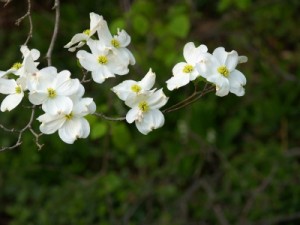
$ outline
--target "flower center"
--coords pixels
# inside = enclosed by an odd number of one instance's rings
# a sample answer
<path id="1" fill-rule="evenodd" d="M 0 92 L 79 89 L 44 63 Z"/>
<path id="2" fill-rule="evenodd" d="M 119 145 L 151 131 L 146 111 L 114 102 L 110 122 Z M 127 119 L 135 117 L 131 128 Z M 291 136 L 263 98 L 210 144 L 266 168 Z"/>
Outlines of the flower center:
<path id="1" fill-rule="evenodd" d="M 183 71 L 185 73 L 191 73 L 194 69 L 195 68 L 191 65 L 188 64 L 184 66 Z"/>
<path id="2" fill-rule="evenodd" d="M 48 97 L 51 99 L 55 98 L 56 96 L 57 95 L 55 90 L 51 88 L 49 88 L 47 89 L 48 93 Z"/>
<path id="3" fill-rule="evenodd" d="M 72 112 L 69 114 L 65 115 L 66 120 L 71 120 L 73 117 L 73 113 Z"/>
<path id="4" fill-rule="evenodd" d="M 87 29 L 83 31 L 83 34 L 85 34 L 89 36 L 90 35 L 90 31 L 91 30 Z"/>
<path id="5" fill-rule="evenodd" d="M 220 66 L 217 70 L 220 74 L 227 78 L 228 77 L 230 73 L 226 66 Z"/>
<path id="6" fill-rule="evenodd" d="M 17 85 L 19 86 L 16 86 L 15 91 L 17 94 L 21 94 L 22 93 L 22 89 L 21 86 Z"/>
<path id="7" fill-rule="evenodd" d="M 131 90 L 136 93 L 139 93 L 141 90 L 142 89 L 139 85 L 135 84 L 131 86 Z"/>
<path id="8" fill-rule="evenodd" d="M 119 48 L 120 47 L 120 43 L 117 39 L 113 39 L 112 38 L 111 43 L 115 48 Z"/>
<path id="9" fill-rule="evenodd" d="M 99 55 L 98 60 L 99 63 L 105 65 L 103 64 L 107 64 L 108 60 L 106 56 L 100 56 Z"/>
<path id="10" fill-rule="evenodd" d="M 22 63 L 18 62 L 17 62 L 13 64 L 12 69 L 16 69 L 17 70 L 21 68 L 22 67 Z"/>
<path id="11" fill-rule="evenodd" d="M 139 108 L 143 113 L 148 111 L 149 110 L 149 106 L 147 102 L 145 101 L 141 101 L 138 106 Z"/>

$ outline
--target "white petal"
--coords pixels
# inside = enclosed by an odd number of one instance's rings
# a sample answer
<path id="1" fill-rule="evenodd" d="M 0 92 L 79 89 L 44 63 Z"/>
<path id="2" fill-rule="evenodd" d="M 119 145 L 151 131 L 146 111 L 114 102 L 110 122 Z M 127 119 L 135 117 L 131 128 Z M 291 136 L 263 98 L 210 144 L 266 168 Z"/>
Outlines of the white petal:
<path id="1" fill-rule="evenodd" d="M 216 57 L 216 58 L 221 65 L 225 65 L 225 62 L 228 54 L 225 50 L 224 47 L 220 47 L 216 48 L 213 52 L 213 56 Z"/>
<path id="2" fill-rule="evenodd" d="M 98 61 L 97 63 L 97 59 L 94 55 L 87 52 L 83 50 L 79 50 L 76 55 L 79 60 L 80 63 L 82 67 L 89 71 L 93 71 L 97 69 L 99 65 Z"/>
<path id="3" fill-rule="evenodd" d="M 225 64 L 227 68 L 228 68 L 230 72 L 234 70 L 238 63 L 238 55 L 236 51 L 232 51 L 228 53 Z"/>
<path id="4" fill-rule="evenodd" d="M 139 84 L 143 89 L 144 90 L 150 90 L 153 86 L 155 82 L 156 76 L 154 72 L 153 74 L 151 67 L 148 72 L 145 76 L 139 83 Z"/>
<path id="5" fill-rule="evenodd" d="M 238 63 L 246 63 L 248 61 L 248 57 L 246 56 L 239 56 L 238 59 Z"/>
<path id="6" fill-rule="evenodd" d="M 65 123 L 59 130 L 59 135 L 62 140 L 67 143 L 70 144 L 74 143 L 75 140 L 79 138 L 85 138 L 89 135 L 90 131 L 90 127 L 88 122 L 83 118 L 75 118 L 65 122 Z"/>
<path id="7" fill-rule="evenodd" d="M 190 78 L 188 74 L 184 74 L 180 76 L 174 76 L 170 78 L 170 79 L 166 81 L 167 85 L 167 88 L 172 91 L 172 90 L 177 89 L 183 86 L 184 86 L 190 82 Z"/>
<path id="8" fill-rule="evenodd" d="M 95 13 L 91 12 L 90 15 L 90 36 L 92 36 L 96 31 L 103 23 L 104 21 L 103 17 Z"/>
<path id="9" fill-rule="evenodd" d="M 15 80 L 11 79 L 0 79 L 0 93 L 5 94 L 13 94 L 15 93 L 17 84 Z"/>
<path id="10" fill-rule="evenodd" d="M 127 113 L 126 116 L 126 120 L 128 123 L 132 123 L 136 120 L 138 119 L 138 115 L 140 111 L 138 108 L 132 108 L 134 109 L 130 109 Z"/>
<path id="11" fill-rule="evenodd" d="M 42 108 L 45 112 L 51 115 L 64 114 L 68 115 L 69 114 L 71 113 L 73 107 L 73 103 L 71 99 L 69 97 L 63 96 L 57 96 L 53 99 L 49 99 L 45 102 L 43 103 Z"/>
<path id="12" fill-rule="evenodd" d="M 143 120 L 139 122 L 140 121 L 136 121 L 136 123 L 135 123 L 138 130 L 142 133 L 146 135 L 147 134 L 151 131 L 158 128 L 163 126 L 165 120 L 163 115 L 159 110 L 155 109 L 156 110 L 152 110 L 145 114 Z"/>
<path id="13" fill-rule="evenodd" d="M 70 96 L 74 94 L 78 91 L 80 84 L 79 80 L 77 79 L 69 79 L 58 86 L 56 90 L 58 95 Z"/>
<path id="14" fill-rule="evenodd" d="M 118 29 L 118 34 L 115 36 L 113 37 L 118 40 L 120 44 L 120 47 L 125 47 L 129 45 L 131 41 L 131 37 L 129 36 L 125 30 L 121 30 L 120 32 Z"/>
<path id="15" fill-rule="evenodd" d="M 21 101 L 24 96 L 24 93 L 23 92 L 19 94 L 13 94 L 9 95 L 6 97 L 4 99 L 1 104 L 1 110 L 2 112 L 6 111 L 10 111 L 19 105 Z"/>
<path id="16" fill-rule="evenodd" d="M 112 39 L 112 36 L 110 32 L 106 21 L 104 21 L 98 29 L 97 31 L 99 39 L 99 40 L 103 41 L 107 46 L 108 43 L 109 45 Z"/>
<path id="17" fill-rule="evenodd" d="M 244 87 L 243 87 L 246 83 L 246 79 L 244 75 L 239 71 L 237 70 L 235 70 L 231 72 L 229 77 L 228 77 L 230 84 L 230 92 L 236 94 L 238 96 L 243 96 L 245 93 Z"/>
<path id="18" fill-rule="evenodd" d="M 196 49 L 195 44 L 192 42 L 188 42 L 190 43 L 185 44 L 183 51 L 183 54 L 186 61 L 189 61 L 191 53 Z"/>
<path id="19" fill-rule="evenodd" d="M 47 93 L 39 92 L 34 92 L 30 93 L 28 97 L 29 97 L 29 100 L 32 104 L 37 105 L 43 104 L 47 99 L 48 97 Z"/>
<path id="20" fill-rule="evenodd" d="M 132 80 L 127 80 L 125 81 L 124 81 L 116 86 L 112 88 L 112 91 L 117 94 L 117 95 L 121 100 L 125 101 L 130 94 L 134 92 L 131 89 L 132 86 L 136 84 L 137 84 L 137 82 Z"/>
<path id="21" fill-rule="evenodd" d="M 77 33 L 79 34 L 75 34 L 72 38 L 71 41 L 64 46 L 64 48 L 69 48 L 75 44 L 79 42 L 85 41 L 86 40 L 90 37 L 89 36 L 83 33 Z"/>
<path id="22" fill-rule="evenodd" d="M 92 78 L 95 82 L 100 84 L 103 83 L 106 78 L 105 77 L 103 73 L 103 72 L 102 68 L 98 68 L 98 70 L 92 71 Z"/>
<path id="23" fill-rule="evenodd" d="M 207 79 L 207 81 L 214 83 L 216 86 L 216 95 L 222 97 L 228 94 L 229 93 L 230 85 L 228 79 L 218 74 L 210 76 Z"/>
<path id="24" fill-rule="evenodd" d="M 66 120 L 64 116 L 62 115 L 57 115 L 55 116 L 47 114 L 44 114 L 37 118 L 42 124 L 40 126 L 40 131 L 45 134 L 52 134 L 62 127 L 64 123 Z"/>
<path id="25" fill-rule="evenodd" d="M 183 72 L 184 67 L 187 65 L 188 65 L 188 64 L 184 62 L 179 62 L 181 63 L 178 63 L 173 67 L 172 72 L 174 76 L 182 76 L 186 74 L 186 73 Z"/>
<path id="26" fill-rule="evenodd" d="M 152 95 L 151 93 L 147 101 L 151 109 L 156 109 L 160 108 L 166 104 L 168 100 L 168 98 L 164 93 L 162 89 L 157 90 L 159 91 L 155 91 Z"/>

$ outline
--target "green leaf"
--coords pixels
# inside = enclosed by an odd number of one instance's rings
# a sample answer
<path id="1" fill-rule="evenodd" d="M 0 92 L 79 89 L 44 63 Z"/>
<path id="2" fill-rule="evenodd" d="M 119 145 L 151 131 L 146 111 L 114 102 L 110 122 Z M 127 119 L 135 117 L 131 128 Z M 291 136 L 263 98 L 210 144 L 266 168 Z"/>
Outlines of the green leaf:
<path id="1" fill-rule="evenodd" d="M 189 19 L 187 15 L 186 15 L 183 14 L 173 18 L 172 19 L 168 25 L 168 31 L 173 35 L 180 38 L 184 38 L 187 36 L 190 29 L 190 23 Z"/>
<path id="2" fill-rule="evenodd" d="M 145 17 L 141 15 L 135 15 L 137 16 L 133 17 L 132 24 L 134 29 L 138 34 L 145 35 L 147 32 L 149 28 L 149 23 L 147 19 Z"/>
<path id="3" fill-rule="evenodd" d="M 108 128 L 106 123 L 104 123 L 100 122 L 102 123 L 97 123 L 93 125 L 91 132 L 91 138 L 95 140 L 96 139 L 103 137 L 107 132 Z"/>

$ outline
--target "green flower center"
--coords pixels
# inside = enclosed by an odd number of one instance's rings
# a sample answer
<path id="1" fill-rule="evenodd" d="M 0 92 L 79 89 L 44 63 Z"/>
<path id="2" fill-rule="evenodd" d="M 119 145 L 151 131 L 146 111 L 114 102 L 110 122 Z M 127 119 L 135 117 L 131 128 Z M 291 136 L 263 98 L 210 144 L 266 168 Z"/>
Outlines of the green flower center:
<path id="1" fill-rule="evenodd" d="M 91 30 L 87 29 L 83 31 L 83 34 L 85 34 L 89 36 L 90 35 L 90 31 Z"/>
<path id="2" fill-rule="evenodd" d="M 194 69 L 195 68 L 191 65 L 188 64 L 184 66 L 183 71 L 185 73 L 191 73 Z"/>
<path id="3" fill-rule="evenodd" d="M 149 110 L 149 106 L 147 102 L 145 101 L 141 101 L 138 106 L 139 108 L 143 113 L 148 111 Z"/>
<path id="4" fill-rule="evenodd" d="M 107 64 L 108 60 L 106 56 L 100 56 L 99 55 L 98 60 L 99 63 L 105 65 L 103 64 Z"/>
<path id="5" fill-rule="evenodd" d="M 226 66 L 220 66 L 217 70 L 220 74 L 227 78 L 228 77 L 230 73 Z"/>
<path id="6" fill-rule="evenodd" d="M 51 88 L 49 88 L 47 89 L 48 93 L 48 97 L 51 99 L 55 98 L 56 96 L 57 95 L 55 90 Z"/>
<path id="7" fill-rule="evenodd" d="M 66 120 L 71 120 L 73 117 L 73 113 L 72 112 L 69 114 L 65 115 Z"/>
<path id="8" fill-rule="evenodd" d="M 18 62 L 17 62 L 13 64 L 12 69 L 16 69 L 17 70 L 21 68 L 22 67 L 22 63 Z"/>
<path id="9" fill-rule="evenodd" d="M 17 94 L 21 94 L 22 93 L 22 89 L 21 86 L 16 86 L 15 91 Z"/>
<path id="10" fill-rule="evenodd" d="M 120 46 L 120 42 L 116 39 L 112 39 L 111 42 L 112 46 L 116 47 L 114 48 L 119 48 Z"/>
<path id="11" fill-rule="evenodd" d="M 139 93 L 141 90 L 142 89 L 139 85 L 135 84 L 131 86 L 131 90 L 136 93 Z"/>

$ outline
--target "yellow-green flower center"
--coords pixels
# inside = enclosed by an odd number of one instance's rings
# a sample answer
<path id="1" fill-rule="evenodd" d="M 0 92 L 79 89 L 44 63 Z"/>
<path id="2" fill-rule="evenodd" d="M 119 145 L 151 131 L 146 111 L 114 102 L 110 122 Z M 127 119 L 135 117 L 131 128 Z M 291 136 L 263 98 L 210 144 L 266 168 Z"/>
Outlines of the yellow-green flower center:
<path id="1" fill-rule="evenodd" d="M 191 73 L 194 69 L 195 68 L 191 65 L 188 64 L 184 66 L 183 71 L 185 73 Z"/>
<path id="2" fill-rule="evenodd" d="M 17 94 L 21 94 L 22 93 L 22 89 L 21 86 L 17 85 L 19 86 L 16 86 L 15 91 Z"/>
<path id="3" fill-rule="evenodd" d="M 139 93 L 141 90 L 142 89 L 139 85 L 135 84 L 131 86 L 131 90 L 136 93 Z"/>
<path id="4" fill-rule="evenodd" d="M 220 74 L 227 78 L 228 77 L 230 73 L 226 66 L 220 66 L 217 70 Z"/>
<path id="5" fill-rule="evenodd" d="M 22 67 L 22 63 L 18 62 L 17 62 L 13 64 L 12 69 L 16 69 L 17 70 L 21 68 Z"/>
<path id="6" fill-rule="evenodd" d="M 57 95 L 55 90 L 51 88 L 49 88 L 47 89 L 48 93 L 48 97 L 52 99 L 56 97 L 56 95 Z"/>
<path id="7" fill-rule="evenodd" d="M 119 48 L 120 47 L 120 43 L 117 39 L 113 39 L 112 38 L 111 43 L 115 48 Z"/>
<path id="8" fill-rule="evenodd" d="M 108 60 L 106 56 L 100 56 L 99 55 L 98 60 L 99 63 L 105 65 L 103 64 L 107 64 Z"/>
<path id="9" fill-rule="evenodd" d="M 90 35 L 90 31 L 91 30 L 87 29 L 83 31 L 83 34 L 85 34 L 89 36 Z"/>
<path id="10" fill-rule="evenodd" d="M 147 112 L 149 110 L 149 106 L 147 102 L 145 101 L 141 101 L 138 106 L 141 111 L 143 112 Z"/>
<path id="11" fill-rule="evenodd" d="M 66 120 L 71 120 L 73 117 L 73 113 L 72 112 L 69 114 L 65 115 Z"/>

